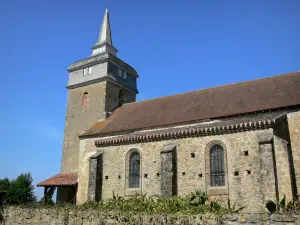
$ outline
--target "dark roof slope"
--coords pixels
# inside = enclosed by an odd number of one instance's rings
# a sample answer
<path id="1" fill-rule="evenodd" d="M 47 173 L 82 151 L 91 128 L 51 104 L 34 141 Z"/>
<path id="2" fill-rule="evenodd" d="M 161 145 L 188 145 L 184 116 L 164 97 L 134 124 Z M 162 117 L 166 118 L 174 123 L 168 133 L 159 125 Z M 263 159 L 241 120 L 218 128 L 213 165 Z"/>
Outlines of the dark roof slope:
<path id="1" fill-rule="evenodd" d="M 149 128 L 196 121 L 200 120 L 217 118 L 280 108 L 292 106 L 300 104 L 300 72 L 295 72 L 287 74 L 233 84 L 210 88 L 176 95 L 126 104 L 116 110 L 109 119 L 104 122 L 98 122 L 91 128 L 81 136 L 95 135 L 108 133 Z"/>

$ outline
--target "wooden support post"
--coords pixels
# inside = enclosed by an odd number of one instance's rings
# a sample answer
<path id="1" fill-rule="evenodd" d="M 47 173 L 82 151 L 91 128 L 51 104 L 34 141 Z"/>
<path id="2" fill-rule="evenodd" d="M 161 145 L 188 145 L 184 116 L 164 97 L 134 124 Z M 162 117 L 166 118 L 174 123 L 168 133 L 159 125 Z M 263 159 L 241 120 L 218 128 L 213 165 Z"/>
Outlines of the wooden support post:
<path id="1" fill-rule="evenodd" d="M 44 201 L 46 204 L 46 199 L 48 192 L 48 187 L 44 187 Z"/>

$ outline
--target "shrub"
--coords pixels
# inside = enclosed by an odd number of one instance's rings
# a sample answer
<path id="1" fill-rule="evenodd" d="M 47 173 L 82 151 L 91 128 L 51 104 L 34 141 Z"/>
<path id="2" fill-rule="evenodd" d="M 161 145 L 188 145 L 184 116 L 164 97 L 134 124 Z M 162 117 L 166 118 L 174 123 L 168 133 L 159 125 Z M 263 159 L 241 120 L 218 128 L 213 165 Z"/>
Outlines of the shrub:
<path id="1" fill-rule="evenodd" d="M 202 190 L 198 190 L 196 191 L 191 193 L 190 196 L 190 204 L 196 206 L 203 205 L 209 200 L 209 196 L 204 192 Z"/>
<path id="2" fill-rule="evenodd" d="M 152 196 L 147 196 L 147 194 L 137 194 L 129 198 L 125 198 L 117 195 L 114 192 L 111 199 L 106 200 L 99 203 L 92 202 L 88 202 L 78 207 L 84 209 L 98 209 L 102 211 L 115 211 L 125 213 L 161 213 L 174 214 L 178 213 L 183 214 L 190 214 L 209 213 L 213 212 L 216 213 L 220 213 L 225 212 L 226 209 L 221 206 L 217 201 L 212 201 L 208 204 L 209 197 L 202 191 L 197 191 L 186 196 L 177 196 L 165 198 L 159 198 Z"/>

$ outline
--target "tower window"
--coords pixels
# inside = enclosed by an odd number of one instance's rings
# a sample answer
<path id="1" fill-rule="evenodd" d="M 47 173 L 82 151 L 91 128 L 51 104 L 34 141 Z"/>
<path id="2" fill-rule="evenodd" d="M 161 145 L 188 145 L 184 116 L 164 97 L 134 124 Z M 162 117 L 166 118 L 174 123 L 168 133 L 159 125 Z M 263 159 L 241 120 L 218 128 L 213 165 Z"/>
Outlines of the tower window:
<path id="1" fill-rule="evenodd" d="M 84 68 L 83 70 L 83 74 L 85 77 L 88 73 L 88 68 Z"/>
<path id="2" fill-rule="evenodd" d="M 100 48 L 100 52 L 104 52 L 105 50 L 105 46 L 104 46 Z"/>
<path id="3" fill-rule="evenodd" d="M 121 68 L 119 68 L 118 73 L 119 76 L 122 77 L 122 72 Z"/>
<path id="4" fill-rule="evenodd" d="M 127 79 L 127 75 L 126 71 L 123 71 L 123 78 L 126 79 Z"/>
<path id="5" fill-rule="evenodd" d="M 88 108 L 88 92 L 85 92 L 82 97 L 82 107 L 86 109 Z"/>
<path id="6" fill-rule="evenodd" d="M 83 75 L 85 76 L 92 73 L 92 67 L 87 67 L 83 69 Z"/>

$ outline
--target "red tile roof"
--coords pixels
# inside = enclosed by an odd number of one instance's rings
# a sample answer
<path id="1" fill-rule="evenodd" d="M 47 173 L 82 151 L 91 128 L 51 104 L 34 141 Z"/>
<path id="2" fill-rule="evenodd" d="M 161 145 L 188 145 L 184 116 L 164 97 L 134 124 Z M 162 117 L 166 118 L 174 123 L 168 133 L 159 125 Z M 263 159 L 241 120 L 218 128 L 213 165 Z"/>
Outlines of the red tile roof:
<path id="1" fill-rule="evenodd" d="M 77 184 L 78 174 L 76 173 L 64 173 L 62 174 L 58 174 L 48 179 L 37 184 L 37 186 L 69 186 Z"/>
<path id="2" fill-rule="evenodd" d="M 238 83 L 216 87 L 186 93 L 126 104 L 119 108 L 104 122 L 97 123 L 80 137 L 89 136 L 144 129 L 191 122 L 244 114 L 293 106 L 300 104 L 300 72 L 295 72 L 287 74 L 265 78 Z"/>

